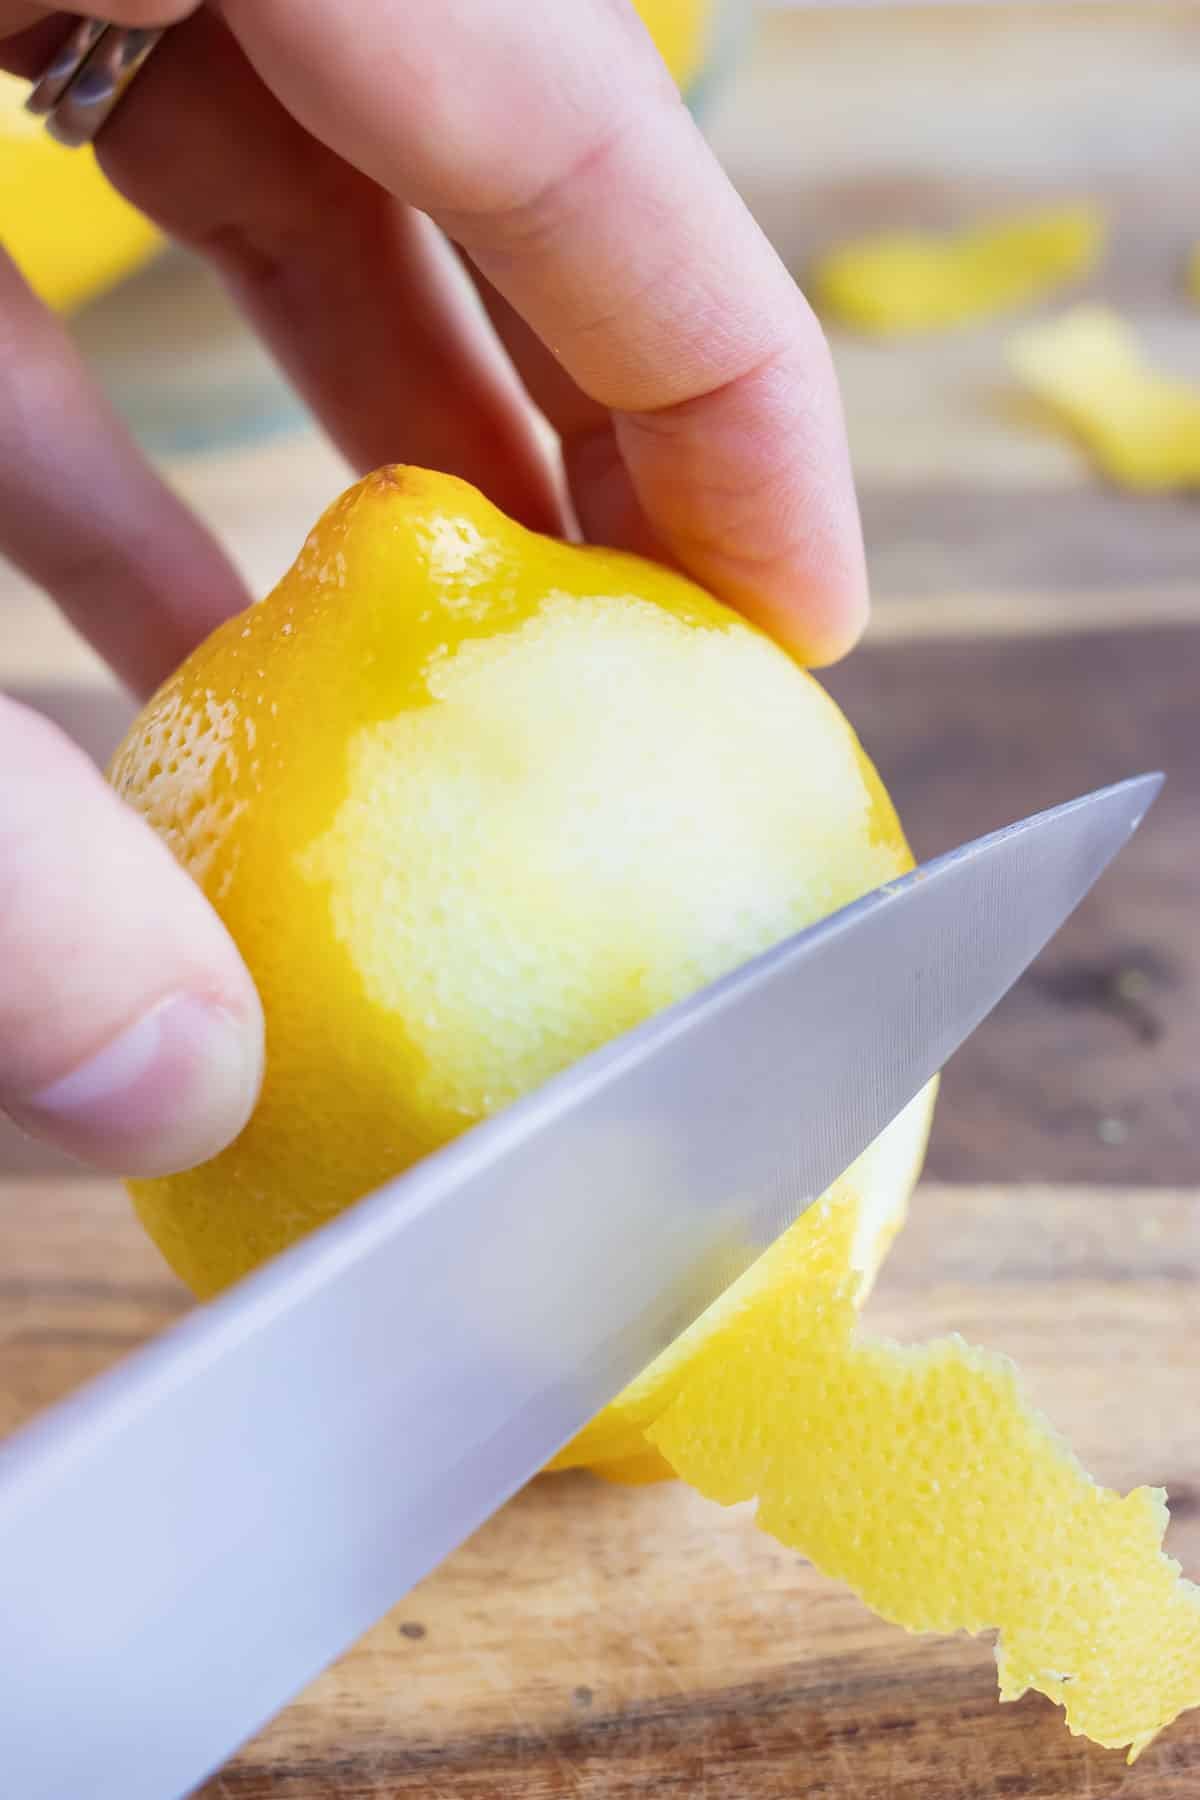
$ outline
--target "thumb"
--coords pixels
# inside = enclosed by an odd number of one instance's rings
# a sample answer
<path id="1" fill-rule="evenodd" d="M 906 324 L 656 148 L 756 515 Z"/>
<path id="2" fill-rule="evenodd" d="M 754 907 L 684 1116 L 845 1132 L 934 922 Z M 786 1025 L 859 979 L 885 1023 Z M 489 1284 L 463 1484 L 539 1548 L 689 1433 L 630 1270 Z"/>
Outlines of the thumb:
<path id="1" fill-rule="evenodd" d="M 87 758 L 40 715 L 0 698 L 0 1107 L 21 1127 L 102 1170 L 129 1175 L 159 1175 L 187 1167 L 214 1155 L 239 1132 L 253 1110 L 261 1077 L 263 1025 L 259 1000 L 235 946 L 202 894 L 146 824 L 121 802 Z"/>

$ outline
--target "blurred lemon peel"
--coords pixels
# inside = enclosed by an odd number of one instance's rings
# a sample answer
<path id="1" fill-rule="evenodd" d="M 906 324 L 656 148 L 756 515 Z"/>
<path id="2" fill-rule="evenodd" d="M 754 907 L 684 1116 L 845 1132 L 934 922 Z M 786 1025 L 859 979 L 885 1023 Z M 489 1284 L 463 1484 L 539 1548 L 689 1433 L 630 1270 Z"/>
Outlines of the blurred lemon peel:
<path id="1" fill-rule="evenodd" d="M 935 331 L 963 324 L 1039 300 L 1092 271 L 1103 252 L 1108 230 L 1102 213 L 1094 205 L 1076 204 L 1022 211 L 952 234 L 892 232 L 847 243 L 828 252 L 813 268 L 810 291 L 815 307 L 828 318 L 864 332 L 886 336 Z"/>
<path id="2" fill-rule="evenodd" d="M 1200 487 L 1200 387 L 1160 373 L 1145 359 L 1134 332 L 1115 311 L 1096 305 L 1077 307 L 1048 323 L 1036 325 L 1012 336 L 1006 350 L 1013 373 L 1085 447 L 1096 466 L 1121 486 L 1140 492 L 1159 492 Z"/>

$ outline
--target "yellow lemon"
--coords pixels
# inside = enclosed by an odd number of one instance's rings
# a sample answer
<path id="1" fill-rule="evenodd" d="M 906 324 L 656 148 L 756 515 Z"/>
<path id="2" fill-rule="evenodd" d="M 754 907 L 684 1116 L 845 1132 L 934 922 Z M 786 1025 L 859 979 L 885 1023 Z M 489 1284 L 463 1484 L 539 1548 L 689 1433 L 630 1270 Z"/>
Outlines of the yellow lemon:
<path id="1" fill-rule="evenodd" d="M 711 48 L 718 0 L 634 0 L 635 6 L 676 83 L 686 92 L 701 73 Z"/>
<path id="2" fill-rule="evenodd" d="M 114 758 L 115 786 L 161 832 L 225 917 L 257 980 L 267 1016 L 267 1075 L 258 1111 L 232 1148 L 191 1173 L 132 1185 L 138 1211 L 171 1262 L 199 1294 L 210 1294 L 417 1158 L 643 1017 L 910 865 L 895 813 L 848 724 L 819 685 L 763 636 L 681 577 L 626 555 L 565 545 L 518 528 L 460 480 L 396 467 L 365 478 L 330 508 L 273 594 L 214 633 L 153 699 Z M 912 1630 L 997 1630 L 1002 1697 L 1035 1688 L 1064 1705 L 1072 1729 L 1135 1752 L 1200 1693 L 1200 1595 L 1162 1552 L 1163 1496 L 1145 1488 L 1124 1497 L 1098 1489 L 1026 1398 L 1009 1363 L 954 1339 L 905 1348 L 869 1338 L 857 1313 L 917 1176 L 933 1096 L 928 1090 L 903 1113 L 828 1194 L 556 1459 L 628 1481 L 678 1475 L 721 1504 L 757 1499 L 757 1522 Z"/>
<path id="3" fill-rule="evenodd" d="M 0 240 L 32 287 L 51 306 L 64 311 L 99 293 L 148 259 L 161 241 L 153 226 L 118 194 L 101 172 L 90 149 L 70 150 L 51 140 L 40 123 L 22 109 L 28 85 L 0 71 Z"/>
<path id="4" fill-rule="evenodd" d="M 255 975 L 267 1015 L 268 1067 L 259 1109 L 235 1145 L 203 1169 L 134 1187 L 140 1213 L 170 1260 L 197 1292 L 208 1295 L 411 1162 L 637 1021 L 911 865 L 893 809 L 845 719 L 819 685 L 769 640 L 678 575 L 624 555 L 563 544 L 522 530 L 458 479 L 396 467 L 368 477 L 330 507 L 275 592 L 215 633 L 158 693 L 115 757 L 114 784 L 157 827 L 219 908 Z M 911 1186 L 925 1128 L 921 1108 L 892 1132 L 901 1151 L 865 1163 L 862 1265 Z"/>

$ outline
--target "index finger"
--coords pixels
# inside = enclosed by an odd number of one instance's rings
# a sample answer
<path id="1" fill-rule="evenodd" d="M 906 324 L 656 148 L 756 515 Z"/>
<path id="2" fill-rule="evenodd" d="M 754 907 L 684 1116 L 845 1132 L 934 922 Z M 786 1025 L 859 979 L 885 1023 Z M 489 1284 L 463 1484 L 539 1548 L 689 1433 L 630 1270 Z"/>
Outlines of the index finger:
<path id="1" fill-rule="evenodd" d="M 827 346 L 810 309 L 696 129 L 627 0 L 573 0 L 569 7 L 530 8 L 523 0 L 451 0 L 433 9 L 410 2 L 362 9 L 349 30 L 344 0 L 222 0 L 222 10 L 262 77 L 311 131 L 393 192 L 431 214 L 527 322 L 582 391 L 613 414 L 616 436 L 641 509 L 667 555 L 812 662 L 832 660 L 857 638 L 867 611 L 863 552 L 838 393 Z"/>

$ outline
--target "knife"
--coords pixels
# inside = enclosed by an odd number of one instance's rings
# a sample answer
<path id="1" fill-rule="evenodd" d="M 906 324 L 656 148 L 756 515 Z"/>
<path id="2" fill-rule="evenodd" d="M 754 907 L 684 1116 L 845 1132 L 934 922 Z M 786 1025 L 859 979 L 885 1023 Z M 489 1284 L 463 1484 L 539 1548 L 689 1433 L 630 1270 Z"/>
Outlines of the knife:
<path id="1" fill-rule="evenodd" d="M 179 1800 L 486 1519 L 811 1203 L 912 1099 L 1020 975 L 1138 825 L 1162 783 L 1151 774 L 1101 790 L 962 847 L 881 888 L 635 1029 L 393 1181 L 0 1445 L 0 1768 L 13 1800 Z"/>

